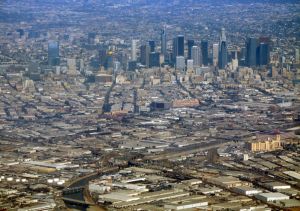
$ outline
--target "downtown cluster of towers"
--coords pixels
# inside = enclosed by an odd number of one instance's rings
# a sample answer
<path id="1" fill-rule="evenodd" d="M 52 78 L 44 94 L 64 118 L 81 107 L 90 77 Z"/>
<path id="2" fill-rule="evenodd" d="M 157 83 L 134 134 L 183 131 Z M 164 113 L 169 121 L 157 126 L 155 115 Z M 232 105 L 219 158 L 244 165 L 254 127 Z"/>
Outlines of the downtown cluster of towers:
<path id="1" fill-rule="evenodd" d="M 120 69 L 121 66 L 126 67 L 127 70 L 136 70 L 138 62 L 145 67 L 160 67 L 163 63 L 174 67 L 179 70 L 183 70 L 205 66 L 212 65 L 224 70 L 233 59 L 241 66 L 246 66 L 250 67 L 268 65 L 270 61 L 270 42 L 269 38 L 247 38 L 245 45 L 238 50 L 228 49 L 228 45 L 224 28 L 222 28 L 220 34 L 219 43 L 214 43 L 211 49 L 207 40 L 201 40 L 201 43 L 197 44 L 194 40 L 190 39 L 185 42 L 185 38 L 183 35 L 179 35 L 173 39 L 172 48 L 168 48 L 167 44 L 168 42 L 165 29 L 161 31 L 160 52 L 156 51 L 156 45 L 155 41 L 151 40 L 140 46 L 140 54 L 138 59 L 137 52 L 138 40 L 132 40 L 131 45 L 131 58 L 129 62 L 121 60 L 113 53 L 104 48 L 99 50 L 99 54 L 95 66 L 104 66 L 106 70 L 107 68 Z M 60 64 L 59 43 L 55 41 L 50 41 L 48 44 L 48 64 L 51 66 L 57 66 Z M 187 54 L 185 54 L 185 47 L 187 47 Z M 93 65 L 93 60 L 89 62 Z"/>
<path id="2" fill-rule="evenodd" d="M 228 50 L 228 45 L 224 28 L 222 27 L 219 42 L 212 45 L 212 56 L 209 56 L 209 44 L 207 40 L 201 40 L 201 43 L 197 46 L 195 41 L 190 39 L 185 43 L 185 39 L 183 35 L 179 35 L 173 39 L 172 51 L 167 48 L 167 37 L 165 29 L 161 31 L 161 51 L 156 53 L 155 46 L 155 41 L 150 41 L 146 44 L 141 45 L 140 50 L 140 58 L 139 62 L 146 67 L 160 67 L 161 56 L 163 56 L 163 63 L 171 65 L 176 67 L 176 69 L 183 70 L 186 68 L 195 68 L 211 64 L 218 67 L 220 69 L 225 69 L 230 61 L 233 59 L 239 60 L 240 65 L 252 67 L 254 66 L 269 65 L 270 55 L 270 42 L 268 38 L 249 38 L 246 40 L 245 47 L 242 47 L 239 51 L 235 50 Z M 137 61 L 136 51 L 137 45 L 137 40 L 132 40 L 131 63 Z M 185 55 L 185 44 L 187 44 L 187 55 Z"/>

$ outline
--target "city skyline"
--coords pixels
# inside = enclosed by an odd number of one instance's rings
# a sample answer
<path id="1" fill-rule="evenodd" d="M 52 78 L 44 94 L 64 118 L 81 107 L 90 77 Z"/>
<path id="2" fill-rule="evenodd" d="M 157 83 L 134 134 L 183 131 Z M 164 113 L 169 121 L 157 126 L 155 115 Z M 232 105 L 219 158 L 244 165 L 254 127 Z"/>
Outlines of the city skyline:
<path id="1" fill-rule="evenodd" d="M 300 2 L 291 0 L 186 0 L 48 0 L 2 0 L 0 4 L 0 210 L 81 211 L 101 210 L 122 211 L 224 210 L 245 211 L 300 210 L 300 78 Z"/>

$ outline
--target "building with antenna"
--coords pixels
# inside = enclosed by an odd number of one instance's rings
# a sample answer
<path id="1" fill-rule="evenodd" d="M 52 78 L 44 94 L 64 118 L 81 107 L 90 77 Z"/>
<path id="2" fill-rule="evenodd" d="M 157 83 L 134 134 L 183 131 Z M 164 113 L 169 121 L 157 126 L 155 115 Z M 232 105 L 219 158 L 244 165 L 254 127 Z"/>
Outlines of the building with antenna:
<path id="1" fill-rule="evenodd" d="M 228 61 L 227 48 L 227 44 L 225 32 L 225 28 L 222 28 L 221 30 L 219 46 L 219 54 L 218 63 L 219 69 L 224 69 L 227 65 Z"/>

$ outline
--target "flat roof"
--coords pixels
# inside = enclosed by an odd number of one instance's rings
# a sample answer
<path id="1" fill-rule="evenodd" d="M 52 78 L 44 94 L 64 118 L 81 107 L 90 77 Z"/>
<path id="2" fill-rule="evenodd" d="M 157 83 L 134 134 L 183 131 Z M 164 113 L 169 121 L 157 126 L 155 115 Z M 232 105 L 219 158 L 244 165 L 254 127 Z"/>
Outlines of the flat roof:
<path id="1" fill-rule="evenodd" d="M 289 185 L 281 182 L 275 181 L 273 182 L 264 183 L 266 184 L 266 185 L 271 187 L 278 186 L 291 186 Z"/>
<path id="2" fill-rule="evenodd" d="M 212 178 L 212 179 L 216 181 L 218 181 L 222 183 L 228 183 L 235 182 L 239 182 L 241 181 L 237 178 L 230 176 L 220 176 L 222 177 Z"/>
<path id="3" fill-rule="evenodd" d="M 253 187 L 247 186 L 237 186 L 239 187 L 235 187 L 235 189 L 243 190 L 246 191 L 257 190 L 259 190 Z"/>
<path id="4" fill-rule="evenodd" d="M 300 180 L 300 174 L 294 171 L 287 171 L 283 172 L 283 173 L 298 180 Z"/>
<path id="5" fill-rule="evenodd" d="M 286 195 L 278 192 L 270 192 L 266 193 L 261 193 L 257 195 L 262 196 L 266 198 L 273 197 L 279 197 L 277 198 L 284 197 L 290 197 Z"/>
<path id="6" fill-rule="evenodd" d="M 106 199 L 112 201 L 116 201 L 114 200 L 119 201 L 128 202 L 140 199 L 140 197 L 133 197 L 123 193 L 114 192 L 107 194 L 103 195 L 99 195 L 99 199 L 103 199 L 104 200 Z"/>

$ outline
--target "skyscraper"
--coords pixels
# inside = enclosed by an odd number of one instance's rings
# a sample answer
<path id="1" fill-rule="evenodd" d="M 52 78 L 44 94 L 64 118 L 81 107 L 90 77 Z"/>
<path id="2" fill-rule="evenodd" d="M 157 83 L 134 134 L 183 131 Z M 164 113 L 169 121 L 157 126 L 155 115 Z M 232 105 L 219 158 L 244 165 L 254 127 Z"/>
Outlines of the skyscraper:
<path id="1" fill-rule="evenodd" d="M 248 38 L 246 42 L 246 63 L 248 67 L 255 66 L 257 65 L 257 39 L 255 38 Z"/>
<path id="2" fill-rule="evenodd" d="M 151 52 L 149 55 L 149 67 L 159 67 L 160 65 L 160 54 L 157 52 Z"/>
<path id="3" fill-rule="evenodd" d="M 151 40 L 149 41 L 150 51 L 151 52 L 155 52 L 155 41 Z"/>
<path id="4" fill-rule="evenodd" d="M 300 57 L 299 48 L 295 49 L 295 60 L 296 64 L 299 64 L 300 62 Z"/>
<path id="5" fill-rule="evenodd" d="M 191 59 L 192 60 L 187 60 L 187 70 L 190 70 L 194 68 L 193 60 Z"/>
<path id="6" fill-rule="evenodd" d="M 218 63 L 219 69 L 224 69 L 227 65 L 228 61 L 227 60 L 227 44 L 226 39 L 225 30 L 226 29 L 222 28 L 220 37 L 219 48 L 219 54 Z"/>
<path id="7" fill-rule="evenodd" d="M 215 43 L 214 45 L 213 43 L 213 65 L 216 66 L 217 66 L 218 62 L 219 50 L 219 44 Z"/>
<path id="8" fill-rule="evenodd" d="M 173 43 L 172 56 L 172 60 L 173 64 L 176 64 L 176 60 L 178 49 L 177 51 L 178 47 L 177 42 L 177 38 L 173 38 Z"/>
<path id="9" fill-rule="evenodd" d="M 164 56 L 165 57 L 166 57 L 167 49 L 167 43 L 166 32 L 164 28 L 161 32 L 161 52 Z"/>
<path id="10" fill-rule="evenodd" d="M 59 55 L 59 43 L 55 41 L 50 41 L 48 44 L 48 64 L 51 66 L 55 66 L 59 65 L 59 58 L 60 60 Z"/>
<path id="11" fill-rule="evenodd" d="M 67 60 L 68 74 L 71 75 L 75 75 L 77 74 L 76 59 L 72 58 L 68 58 Z"/>
<path id="12" fill-rule="evenodd" d="M 269 64 L 269 60 L 270 54 L 269 45 L 266 43 L 260 43 L 257 51 L 258 53 L 257 57 L 258 59 L 257 64 L 260 65 L 267 65 Z"/>
<path id="13" fill-rule="evenodd" d="M 192 59 L 191 58 L 192 53 L 191 55 L 192 50 L 192 46 L 193 47 L 195 43 L 194 40 L 189 40 L 187 41 L 188 49 L 188 59 Z"/>
<path id="14" fill-rule="evenodd" d="M 137 44 L 138 40 L 134 40 L 134 38 L 131 43 L 131 59 L 132 61 L 136 61 L 137 59 L 137 52 L 136 54 Z"/>
<path id="15" fill-rule="evenodd" d="M 238 58 L 237 51 L 234 51 L 233 54 L 231 62 L 231 66 L 232 70 L 235 70 L 233 71 L 237 70 L 239 63 L 238 62 Z"/>
<path id="16" fill-rule="evenodd" d="M 183 56 L 184 58 L 184 36 L 182 35 L 178 35 L 177 37 L 173 39 L 173 62 L 176 63 L 176 57 L 179 56 Z"/>
<path id="17" fill-rule="evenodd" d="M 200 67 L 201 65 L 201 52 L 200 47 L 196 46 L 193 46 L 191 50 L 191 58 L 193 61 L 194 67 Z"/>
<path id="18" fill-rule="evenodd" d="M 177 50 L 177 56 L 183 56 L 184 58 L 184 37 L 183 35 L 179 35 L 177 38 L 177 47 L 178 45 Z"/>
<path id="19" fill-rule="evenodd" d="M 88 35 L 88 43 L 92 45 L 95 43 L 96 33 L 94 32 L 89 32 Z"/>
<path id="20" fill-rule="evenodd" d="M 99 60 L 100 66 L 105 66 L 105 64 L 107 60 L 107 51 L 106 47 L 101 47 L 101 49 L 99 51 Z"/>
<path id="21" fill-rule="evenodd" d="M 114 73 L 122 71 L 121 70 L 121 63 L 118 61 L 114 61 L 113 66 L 113 71 Z"/>
<path id="22" fill-rule="evenodd" d="M 137 62 L 135 61 L 129 61 L 127 66 L 127 70 L 130 71 L 135 71 L 137 67 Z"/>
<path id="23" fill-rule="evenodd" d="M 141 64 L 146 65 L 144 66 L 149 67 L 149 62 L 150 48 L 148 44 L 144 44 L 146 45 L 142 45 L 140 48 L 140 60 Z"/>
<path id="24" fill-rule="evenodd" d="M 203 65 L 207 66 L 208 64 L 208 41 L 206 40 L 202 40 L 201 43 L 202 60 Z"/>
<path id="25" fill-rule="evenodd" d="M 107 53 L 106 60 L 104 66 L 106 70 L 112 68 L 113 68 L 113 64 L 114 60 L 113 53 L 112 51 L 108 51 Z"/>
<path id="26" fill-rule="evenodd" d="M 185 67 L 185 58 L 182 56 L 177 56 L 176 59 L 176 69 L 179 70 L 184 71 Z"/>

